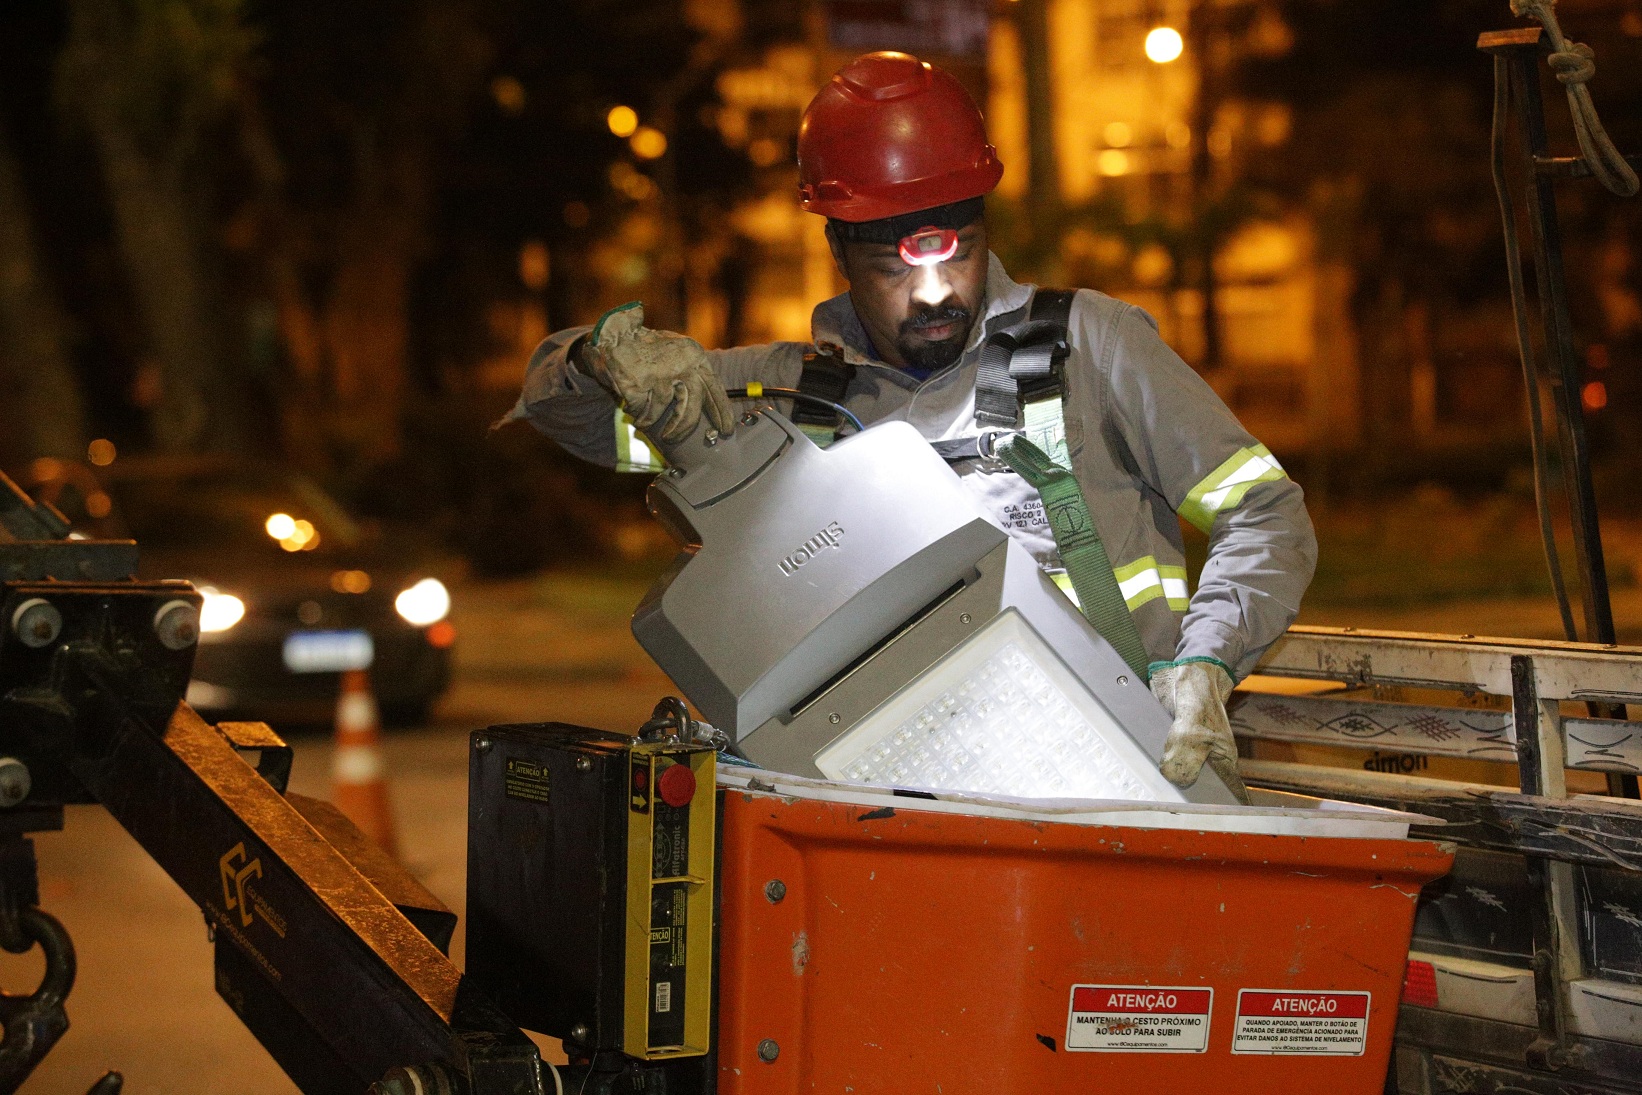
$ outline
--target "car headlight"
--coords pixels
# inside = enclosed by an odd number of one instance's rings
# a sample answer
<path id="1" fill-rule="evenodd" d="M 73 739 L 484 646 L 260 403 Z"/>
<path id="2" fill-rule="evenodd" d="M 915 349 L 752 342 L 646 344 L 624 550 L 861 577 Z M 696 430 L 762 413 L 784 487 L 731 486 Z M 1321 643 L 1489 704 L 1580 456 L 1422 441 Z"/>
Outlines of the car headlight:
<path id="1" fill-rule="evenodd" d="M 245 615 L 245 603 L 236 596 L 222 592 L 210 586 L 199 586 L 203 599 L 200 614 L 199 626 L 202 633 L 224 632 L 235 626 Z"/>
<path id="2" fill-rule="evenodd" d="M 436 623 L 448 614 L 451 604 L 450 595 L 443 583 L 434 578 L 425 578 L 400 592 L 395 601 L 395 609 L 406 621 L 416 626 L 426 626 Z"/>

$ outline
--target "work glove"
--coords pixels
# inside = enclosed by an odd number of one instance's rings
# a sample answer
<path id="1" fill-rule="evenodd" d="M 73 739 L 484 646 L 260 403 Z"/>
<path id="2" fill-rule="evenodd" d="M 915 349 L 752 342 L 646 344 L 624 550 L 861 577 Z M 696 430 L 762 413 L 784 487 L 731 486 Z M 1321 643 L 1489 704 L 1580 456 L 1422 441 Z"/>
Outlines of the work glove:
<path id="1" fill-rule="evenodd" d="M 1237 769 L 1237 751 L 1224 704 L 1235 686 L 1227 667 L 1215 660 L 1200 657 L 1153 664 L 1149 681 L 1152 692 L 1173 720 L 1160 764 L 1161 773 L 1173 784 L 1185 788 L 1196 783 L 1205 762 L 1241 802 L 1248 805 L 1250 798 Z"/>
<path id="2" fill-rule="evenodd" d="M 643 304 L 636 301 L 605 313 L 579 345 L 577 365 L 611 394 L 640 430 L 662 442 L 682 441 L 696 429 L 704 413 L 713 427 L 723 436 L 733 433 L 734 418 L 729 401 L 702 345 L 687 336 L 645 328 Z M 659 424 L 660 434 L 651 432 Z"/>

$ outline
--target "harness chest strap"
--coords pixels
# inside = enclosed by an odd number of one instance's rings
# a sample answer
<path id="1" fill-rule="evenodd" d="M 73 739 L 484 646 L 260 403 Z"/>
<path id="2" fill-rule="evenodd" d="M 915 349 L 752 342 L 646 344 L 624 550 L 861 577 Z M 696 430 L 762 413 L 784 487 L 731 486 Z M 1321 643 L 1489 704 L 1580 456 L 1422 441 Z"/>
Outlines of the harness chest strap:
<path id="1" fill-rule="evenodd" d="M 1020 434 L 997 446 L 998 455 L 1040 494 L 1052 532 L 1083 615 L 1101 636 L 1107 640 L 1142 681 L 1147 680 L 1150 661 L 1103 544 L 1095 528 L 1080 487 L 1071 471 L 1056 463 L 1026 436 Z"/>
<path id="2" fill-rule="evenodd" d="M 978 439 L 1038 491 L 1074 595 L 1085 618 L 1144 682 L 1148 677 L 1149 658 L 1109 556 L 1099 536 L 1081 488 L 1071 470 L 1065 434 L 1063 362 L 1068 352 L 1067 333 L 1074 291 L 1040 289 L 1034 294 L 1028 322 L 994 336 L 984 348 L 976 395 L 976 423 L 1011 430 L 1019 420 L 1022 432 L 1006 437 Z"/>

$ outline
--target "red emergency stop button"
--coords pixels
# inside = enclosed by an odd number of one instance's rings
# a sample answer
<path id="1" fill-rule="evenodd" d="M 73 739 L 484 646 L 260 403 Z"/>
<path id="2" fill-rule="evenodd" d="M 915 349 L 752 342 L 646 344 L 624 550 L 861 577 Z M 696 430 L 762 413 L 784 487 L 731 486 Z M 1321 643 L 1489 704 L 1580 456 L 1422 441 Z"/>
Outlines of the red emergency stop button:
<path id="1" fill-rule="evenodd" d="M 688 765 L 675 763 L 661 772 L 657 779 L 657 789 L 659 796 L 667 805 L 677 808 L 686 806 L 692 801 L 696 788 L 696 777 Z"/>

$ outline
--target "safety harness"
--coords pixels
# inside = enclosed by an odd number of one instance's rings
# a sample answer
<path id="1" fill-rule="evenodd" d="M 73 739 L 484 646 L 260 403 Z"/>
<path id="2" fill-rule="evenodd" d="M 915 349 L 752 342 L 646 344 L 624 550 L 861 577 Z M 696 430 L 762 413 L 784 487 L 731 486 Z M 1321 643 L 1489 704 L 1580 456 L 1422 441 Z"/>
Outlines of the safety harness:
<path id="1" fill-rule="evenodd" d="M 975 420 L 982 430 L 974 436 L 930 443 L 946 461 L 998 458 L 1039 492 L 1073 595 L 1085 617 L 1143 681 L 1147 678 L 1149 658 L 1081 489 L 1071 470 L 1066 440 L 1064 362 L 1069 352 L 1068 327 L 1075 290 L 1037 289 L 1026 321 L 992 334 L 983 346 L 976 383 Z M 798 389 L 840 403 L 855 370 L 828 346 L 821 353 L 806 355 Z M 838 414 L 795 404 L 792 418 L 813 440 L 824 446 L 834 441 L 842 420 Z"/>

